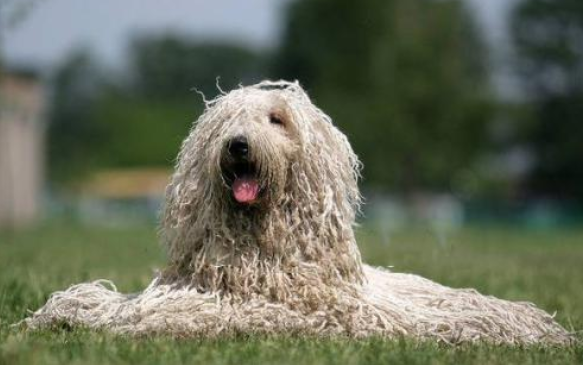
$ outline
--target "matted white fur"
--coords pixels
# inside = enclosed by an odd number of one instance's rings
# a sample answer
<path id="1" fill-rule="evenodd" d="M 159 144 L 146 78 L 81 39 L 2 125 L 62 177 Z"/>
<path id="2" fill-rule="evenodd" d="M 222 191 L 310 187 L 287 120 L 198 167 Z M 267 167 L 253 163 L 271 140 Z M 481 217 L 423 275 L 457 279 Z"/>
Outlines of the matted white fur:
<path id="1" fill-rule="evenodd" d="M 211 101 L 183 144 L 174 176 L 168 187 L 161 239 L 168 249 L 168 264 L 144 291 L 135 295 L 120 294 L 108 280 L 81 284 L 53 294 L 45 305 L 25 321 L 29 328 L 44 328 L 63 323 L 135 335 L 163 333 L 175 336 L 219 336 L 237 333 L 289 334 L 364 337 L 374 335 L 391 337 L 404 336 L 420 339 L 434 339 L 449 343 L 482 341 L 513 344 L 569 344 L 573 338 L 550 315 L 528 303 L 515 303 L 481 295 L 474 290 L 449 288 L 414 275 L 393 273 L 362 264 L 353 229 L 361 199 L 357 185 L 360 164 L 345 136 L 334 127 L 329 117 L 316 107 L 297 83 L 265 81 L 256 85 L 240 88 Z M 241 207 L 234 203 L 230 186 L 224 175 L 225 147 L 232 138 L 241 134 L 248 138 L 250 155 L 262 192 L 259 202 L 250 207 Z M 274 115 L 283 122 L 277 125 L 269 123 Z"/>

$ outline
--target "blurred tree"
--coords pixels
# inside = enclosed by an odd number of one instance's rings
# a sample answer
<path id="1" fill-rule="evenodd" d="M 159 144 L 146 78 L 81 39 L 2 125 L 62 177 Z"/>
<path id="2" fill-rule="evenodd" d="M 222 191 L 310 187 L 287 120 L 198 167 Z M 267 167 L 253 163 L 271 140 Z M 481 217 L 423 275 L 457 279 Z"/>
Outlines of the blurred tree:
<path id="1" fill-rule="evenodd" d="M 73 177 L 80 177 L 98 163 L 99 156 L 96 152 L 105 141 L 107 130 L 94 118 L 95 105 L 104 90 L 104 78 L 99 68 L 93 61 L 92 55 L 87 50 L 78 50 L 70 55 L 54 74 L 52 82 L 53 90 L 49 117 L 48 142 L 49 171 L 51 178 L 59 182 L 66 181 Z"/>
<path id="2" fill-rule="evenodd" d="M 99 168 L 149 166 L 171 166 L 178 151 L 180 143 L 187 134 L 194 119 L 202 110 L 203 105 L 200 97 L 192 91 L 193 86 L 210 97 L 217 95 L 216 78 L 220 77 L 220 85 L 226 89 L 234 87 L 238 84 L 252 82 L 260 75 L 263 58 L 252 50 L 227 44 L 201 44 L 178 36 L 166 35 L 162 37 L 149 38 L 144 36 L 134 41 L 130 51 L 129 77 L 120 77 L 109 70 L 100 68 L 89 53 L 83 50 L 75 52 L 56 70 L 53 81 L 52 109 L 49 127 L 49 157 L 51 174 L 55 181 L 74 182 L 84 177 L 84 173 Z"/>
<path id="3" fill-rule="evenodd" d="M 256 81 L 262 77 L 263 59 L 259 54 L 250 49 L 241 46 L 224 43 L 200 43 L 188 38 L 168 34 L 160 37 L 149 37 L 143 36 L 135 39 L 131 47 L 131 58 L 134 86 L 138 93 L 149 97 L 160 98 L 185 98 L 191 96 L 193 87 L 211 97 L 218 94 L 216 78 L 220 77 L 220 86 L 226 90 L 232 89 L 242 82 L 246 84 Z"/>
<path id="4" fill-rule="evenodd" d="M 512 34 L 519 58 L 517 68 L 518 72 L 521 76 L 531 101 L 532 117 L 529 139 L 537 160 L 535 168 L 531 174 L 529 184 L 534 193 L 583 201 L 583 149 L 581 139 L 583 132 L 583 2 L 579 0 L 524 0 L 516 7 L 512 19 Z"/>
<path id="5" fill-rule="evenodd" d="M 411 192 L 420 189 L 447 189 L 456 176 L 471 166 L 485 139 L 484 128 L 491 115 L 485 48 L 470 16 L 460 1 L 406 0 L 365 0 L 357 2 L 346 0 L 303 0 L 292 3 L 289 9 L 282 45 L 276 61 L 276 73 L 284 78 L 298 79 L 307 87 L 320 106 L 328 112 L 348 135 L 355 149 L 365 164 L 365 183 L 370 187 Z"/>
<path id="6" fill-rule="evenodd" d="M 105 142 L 96 148 L 93 153 L 100 156 L 100 167 L 119 167 L 172 166 L 174 162 L 181 142 L 187 134 L 195 117 L 202 111 L 202 107 L 193 101 L 174 99 L 161 99 L 147 100 L 127 94 L 124 90 L 109 90 L 96 104 L 93 117 L 98 121 L 101 128 L 107 131 Z"/>

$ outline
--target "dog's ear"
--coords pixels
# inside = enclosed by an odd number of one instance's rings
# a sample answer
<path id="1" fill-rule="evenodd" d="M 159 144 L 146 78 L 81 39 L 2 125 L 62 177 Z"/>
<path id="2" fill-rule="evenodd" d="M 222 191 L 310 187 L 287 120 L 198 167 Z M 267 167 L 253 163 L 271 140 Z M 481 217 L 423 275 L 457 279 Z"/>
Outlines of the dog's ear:
<path id="1" fill-rule="evenodd" d="M 162 240 L 167 247 L 170 253 L 174 250 L 173 245 L 185 235 L 189 225 L 191 225 L 198 208 L 201 204 L 202 197 L 198 189 L 201 189 L 200 178 L 201 163 L 200 142 L 196 137 L 200 125 L 195 124 L 189 135 L 184 141 L 179 152 L 174 172 L 169 183 L 166 188 L 165 197 L 165 201 L 161 221 L 161 232 Z"/>
<path id="2" fill-rule="evenodd" d="M 298 182 L 299 186 L 309 185 L 310 192 L 297 192 L 301 194 L 313 194 L 312 198 L 318 200 L 321 206 L 317 209 L 328 210 L 332 209 L 344 223 L 354 220 L 356 213 L 360 210 L 361 197 L 358 187 L 361 164 L 344 134 L 333 125 L 330 117 L 311 104 L 309 110 L 302 109 L 300 113 L 295 113 L 294 118 L 298 118 L 300 141 L 298 164 L 302 168 L 298 175 L 306 181 Z"/>

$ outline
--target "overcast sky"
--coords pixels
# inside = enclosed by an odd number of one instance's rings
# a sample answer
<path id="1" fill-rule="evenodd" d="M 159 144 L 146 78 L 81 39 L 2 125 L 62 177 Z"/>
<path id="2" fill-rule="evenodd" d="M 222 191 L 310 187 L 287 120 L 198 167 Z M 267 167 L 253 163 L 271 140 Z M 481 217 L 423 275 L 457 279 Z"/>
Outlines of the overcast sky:
<path id="1" fill-rule="evenodd" d="M 44 65 L 53 64 L 58 61 L 71 50 L 79 46 L 87 46 L 98 56 L 108 63 L 120 61 L 124 56 L 125 46 L 132 35 L 143 31 L 158 32 L 171 30 L 186 33 L 202 39 L 230 39 L 246 43 L 252 46 L 263 47 L 272 46 L 280 33 L 281 9 L 287 0 L 175 0 L 163 2 L 159 0 L 37 0 L 34 8 L 29 12 L 24 21 L 4 31 L 3 53 L 6 58 L 13 63 L 25 62 Z M 0 0 L 15 3 L 35 0 Z"/>
<path id="2" fill-rule="evenodd" d="M 123 59 L 125 46 L 132 35 L 142 31 L 159 32 L 170 30 L 182 32 L 203 39 L 231 39 L 259 47 L 270 47 L 276 43 L 281 31 L 281 11 L 288 0 L 175 0 L 164 2 L 157 0 L 0 0 L 15 4 L 36 3 L 24 20 L 3 32 L 3 55 L 11 62 L 23 62 L 44 65 L 51 65 L 57 62 L 73 48 L 83 45 L 91 49 L 106 62 L 113 63 Z M 504 38 L 504 19 L 510 0 L 466 0 L 474 7 L 481 23 L 485 25 L 489 39 L 496 45 Z"/>
<path id="3" fill-rule="evenodd" d="M 103 62 L 110 65 L 118 65 L 124 60 L 126 47 L 132 36 L 141 32 L 157 33 L 167 31 L 181 32 L 202 39 L 212 39 L 231 40 L 259 48 L 268 48 L 276 45 L 282 30 L 282 10 L 290 0 L 174 0 L 170 1 L 150 0 L 0 0 L 5 5 L 2 17 L 2 53 L 9 63 L 49 68 L 59 62 L 72 50 L 81 46 L 88 48 Z M 509 11 L 516 0 L 465 0 L 472 8 L 480 25 L 484 28 L 487 39 L 492 48 L 496 71 L 494 75 L 495 84 L 500 92 L 513 94 L 514 84 L 511 73 L 505 60 L 508 56 L 507 18 Z M 7 27 L 6 19 L 13 11 L 14 4 L 35 4 L 24 19 L 13 26 Z"/>

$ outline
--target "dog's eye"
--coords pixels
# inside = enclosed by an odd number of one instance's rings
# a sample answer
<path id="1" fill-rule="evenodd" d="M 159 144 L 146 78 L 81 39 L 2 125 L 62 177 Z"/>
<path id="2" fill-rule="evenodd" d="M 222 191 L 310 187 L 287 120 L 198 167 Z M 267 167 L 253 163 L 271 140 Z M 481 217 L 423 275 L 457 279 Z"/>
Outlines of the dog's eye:
<path id="1" fill-rule="evenodd" d="M 269 121 L 271 124 L 283 126 L 284 124 L 283 120 L 278 116 L 273 114 L 271 114 L 269 118 Z"/>

